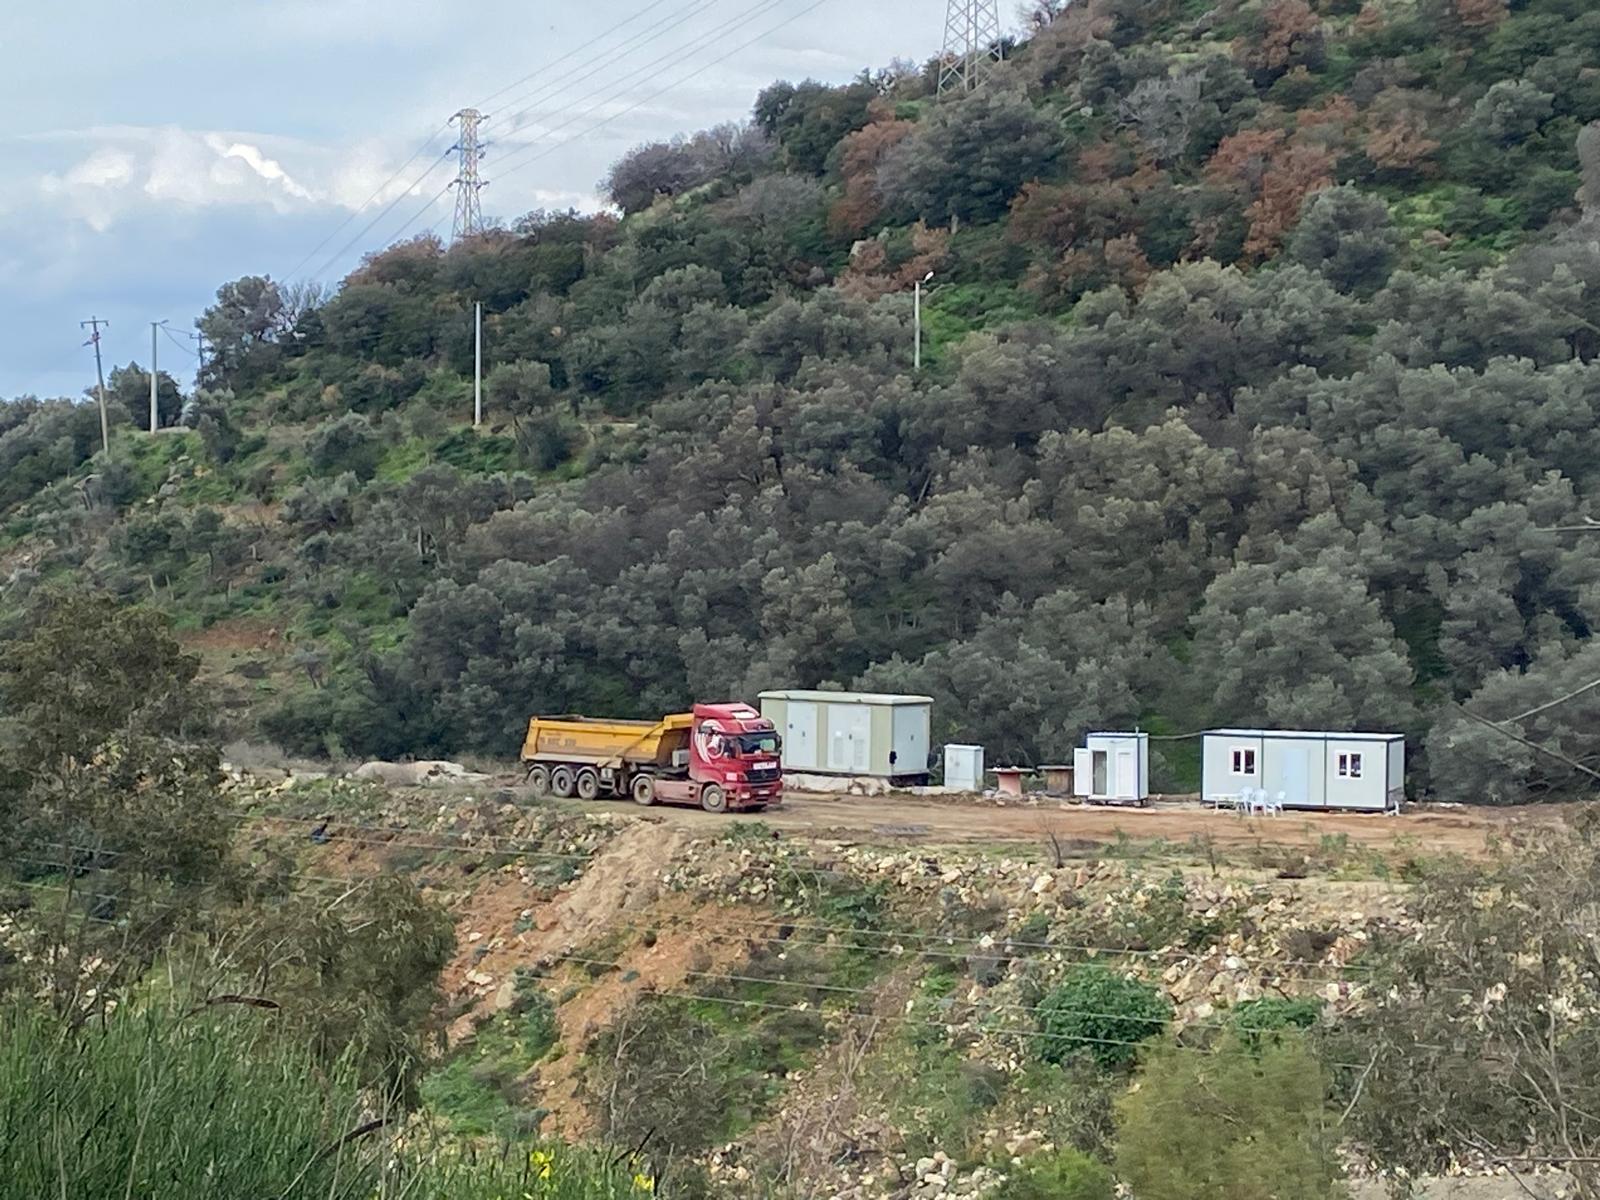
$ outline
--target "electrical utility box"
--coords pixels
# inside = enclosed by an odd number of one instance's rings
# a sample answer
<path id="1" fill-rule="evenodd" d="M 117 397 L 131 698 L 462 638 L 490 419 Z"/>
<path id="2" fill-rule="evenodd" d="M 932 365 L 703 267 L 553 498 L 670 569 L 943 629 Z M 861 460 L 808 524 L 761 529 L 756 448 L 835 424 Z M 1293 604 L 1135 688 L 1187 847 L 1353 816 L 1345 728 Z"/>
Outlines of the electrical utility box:
<path id="1" fill-rule="evenodd" d="M 1073 791 L 1075 795 L 1092 801 L 1109 802 L 1144 802 L 1149 797 L 1149 734 L 1137 733 L 1091 733 L 1086 736 L 1084 748 L 1074 751 Z"/>
<path id="2" fill-rule="evenodd" d="M 985 765 L 985 755 L 983 746 L 948 744 L 944 748 L 944 783 L 946 787 L 972 792 L 983 791 Z"/>
<path id="3" fill-rule="evenodd" d="M 796 690 L 762 692 L 759 698 L 762 715 L 772 722 L 782 738 L 782 765 L 785 772 L 885 779 L 906 786 L 928 783 L 932 697 L 926 696 Z"/>

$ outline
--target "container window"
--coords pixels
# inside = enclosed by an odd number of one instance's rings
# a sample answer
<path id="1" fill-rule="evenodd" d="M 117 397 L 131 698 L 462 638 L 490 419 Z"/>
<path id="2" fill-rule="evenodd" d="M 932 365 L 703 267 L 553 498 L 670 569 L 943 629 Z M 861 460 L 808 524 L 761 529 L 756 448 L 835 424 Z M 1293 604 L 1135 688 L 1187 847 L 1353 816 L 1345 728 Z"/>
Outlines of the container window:
<path id="1" fill-rule="evenodd" d="M 1232 773 L 1237 776 L 1246 776 L 1253 777 L 1256 773 L 1256 749 L 1248 747 L 1237 747 L 1232 750 Z"/>
<path id="2" fill-rule="evenodd" d="M 1361 753 L 1339 753 L 1337 760 L 1337 775 L 1342 778 L 1358 779 L 1362 777 L 1363 771 L 1363 757 Z"/>

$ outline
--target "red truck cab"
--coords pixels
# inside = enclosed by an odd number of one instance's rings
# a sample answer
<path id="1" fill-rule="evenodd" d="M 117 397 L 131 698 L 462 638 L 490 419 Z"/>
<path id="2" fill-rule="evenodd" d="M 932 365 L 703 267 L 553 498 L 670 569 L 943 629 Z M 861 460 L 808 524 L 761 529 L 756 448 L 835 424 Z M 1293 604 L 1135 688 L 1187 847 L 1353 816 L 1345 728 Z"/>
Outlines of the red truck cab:
<path id="1" fill-rule="evenodd" d="M 694 800 L 709 811 L 760 809 L 781 803 L 783 787 L 780 759 L 781 741 L 773 723 L 750 706 L 740 703 L 722 704 L 695 704 L 689 748 L 689 779 L 694 791 Z"/>

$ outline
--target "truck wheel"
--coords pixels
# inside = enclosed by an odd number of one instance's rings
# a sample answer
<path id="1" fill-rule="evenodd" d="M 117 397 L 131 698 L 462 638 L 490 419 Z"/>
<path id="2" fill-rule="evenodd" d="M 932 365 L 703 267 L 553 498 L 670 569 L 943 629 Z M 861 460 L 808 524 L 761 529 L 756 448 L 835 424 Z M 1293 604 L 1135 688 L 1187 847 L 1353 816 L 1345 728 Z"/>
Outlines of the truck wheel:
<path id="1" fill-rule="evenodd" d="M 642 774 L 635 777 L 631 787 L 631 795 L 635 803 L 644 806 L 653 806 L 656 802 L 656 794 L 655 781 L 651 776 Z"/>
<path id="2" fill-rule="evenodd" d="M 600 789 L 600 781 L 598 773 L 593 768 L 583 768 L 577 774 L 575 780 L 575 789 L 577 797 L 584 801 L 592 801 L 598 796 Z"/>
<path id="3" fill-rule="evenodd" d="M 572 768 L 562 765 L 554 768 L 550 775 L 550 786 L 554 795 L 561 798 L 569 798 L 573 796 L 575 788 L 575 780 Z"/>
<path id="4" fill-rule="evenodd" d="M 544 798 L 550 793 L 550 774 L 549 769 L 541 765 L 535 765 L 529 771 L 527 777 L 527 783 L 533 795 L 537 798 Z"/>
<path id="5" fill-rule="evenodd" d="M 722 788 L 714 784 L 704 786 L 701 792 L 700 801 L 702 808 L 706 811 L 714 813 L 721 813 L 727 811 L 727 803 L 726 796 Z"/>

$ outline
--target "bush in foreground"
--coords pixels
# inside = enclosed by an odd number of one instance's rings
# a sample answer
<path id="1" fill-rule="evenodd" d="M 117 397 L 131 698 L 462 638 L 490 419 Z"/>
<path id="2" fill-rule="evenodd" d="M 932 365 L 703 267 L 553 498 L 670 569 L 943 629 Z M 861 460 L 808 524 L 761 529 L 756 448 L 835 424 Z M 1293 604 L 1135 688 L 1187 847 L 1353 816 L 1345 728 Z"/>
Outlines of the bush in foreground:
<path id="1" fill-rule="evenodd" d="M 1119 1101 L 1118 1178 L 1141 1200 L 1335 1200 L 1346 1195 L 1337 1158 L 1337 1131 L 1326 1110 L 1326 1075 L 1299 1035 L 1287 1030 L 1255 1047 L 1233 1037 L 1210 1052 L 1168 1043 L 1152 1048 L 1136 1087 Z"/>
<path id="2" fill-rule="evenodd" d="M 1075 1150 L 1067 1150 L 1037 1157 L 1011 1175 L 997 1194 L 997 1200 L 1113 1200 L 1116 1194 L 1114 1178 L 1107 1168 L 1089 1156 Z"/>
<path id="3" fill-rule="evenodd" d="M 415 1200 L 482 1200 L 512 1196 L 541 1200 L 617 1200 L 655 1190 L 638 1169 L 561 1146 L 477 1156 L 469 1162 L 411 1132 L 399 1143 L 400 1117 L 360 1089 L 347 1062 L 323 1070 L 311 1053 L 277 1034 L 261 1014 L 208 1014 L 181 1019 L 166 1014 L 120 1012 L 73 1033 L 44 1014 L 12 1008 L 0 1014 L 0 1200 L 35 1200 L 42 1196 L 70 1195 L 78 1200 L 112 1200 L 127 1196 L 213 1197 L 217 1200 L 321 1200 L 332 1195 Z"/>

